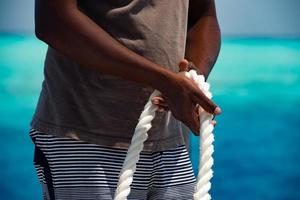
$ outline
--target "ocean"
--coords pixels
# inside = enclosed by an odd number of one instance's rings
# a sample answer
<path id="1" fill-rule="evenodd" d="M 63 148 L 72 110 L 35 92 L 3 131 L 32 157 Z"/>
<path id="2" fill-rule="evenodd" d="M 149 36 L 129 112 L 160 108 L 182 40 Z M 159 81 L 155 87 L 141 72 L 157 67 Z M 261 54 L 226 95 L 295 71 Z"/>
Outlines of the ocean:
<path id="1" fill-rule="evenodd" d="M 214 174 L 211 192 L 213 199 L 222 200 L 300 200 L 300 148 L 300 121 L 299 117 L 300 89 L 300 39 L 248 38 L 223 38 L 221 50 L 217 61 L 208 79 L 213 93 L 213 100 L 222 108 L 223 114 L 216 117 L 217 125 L 214 130 L 215 138 L 214 167 L 213 165 Z M 29 124 L 37 102 L 43 78 L 43 65 L 47 45 L 33 36 L 6 34 L 0 34 L 0 160 L 0 200 L 30 200 L 41 199 L 41 191 L 33 164 L 33 144 L 28 136 Z M 195 173 L 197 172 L 198 152 L 198 137 L 191 135 L 191 157 Z"/>

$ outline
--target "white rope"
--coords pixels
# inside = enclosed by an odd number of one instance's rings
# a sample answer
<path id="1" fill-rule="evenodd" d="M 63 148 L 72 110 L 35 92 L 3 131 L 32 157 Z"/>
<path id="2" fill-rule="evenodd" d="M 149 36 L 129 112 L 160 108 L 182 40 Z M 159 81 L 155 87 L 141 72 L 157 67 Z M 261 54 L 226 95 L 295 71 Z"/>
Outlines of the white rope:
<path id="1" fill-rule="evenodd" d="M 158 108 L 158 106 L 153 104 L 151 100 L 154 96 L 158 96 L 161 94 L 158 90 L 154 90 L 145 106 L 143 111 L 141 114 L 133 136 L 121 171 L 119 177 L 117 188 L 115 194 L 114 200 L 127 200 L 127 197 L 130 193 L 130 186 L 133 180 L 133 175 L 136 169 L 136 165 L 139 159 L 140 152 L 143 150 L 144 142 L 148 137 L 147 131 L 152 127 L 151 122 L 155 116 L 155 112 Z M 211 196 L 209 195 L 209 191 L 211 187 L 210 179 L 212 178 L 213 174 L 212 168 L 213 162 L 212 154 L 214 150 L 213 146 L 214 136 L 212 132 L 214 127 L 211 123 L 213 115 L 206 113 L 203 109 L 199 109 L 200 113 L 200 149 L 199 170 L 195 187 L 194 196 L 194 200 L 210 200 Z M 206 83 L 203 75 L 198 75 L 195 70 L 191 70 L 187 72 L 179 72 L 184 74 L 184 75 L 194 80 L 207 97 L 211 99 L 212 95 L 209 91 L 210 85 Z"/>

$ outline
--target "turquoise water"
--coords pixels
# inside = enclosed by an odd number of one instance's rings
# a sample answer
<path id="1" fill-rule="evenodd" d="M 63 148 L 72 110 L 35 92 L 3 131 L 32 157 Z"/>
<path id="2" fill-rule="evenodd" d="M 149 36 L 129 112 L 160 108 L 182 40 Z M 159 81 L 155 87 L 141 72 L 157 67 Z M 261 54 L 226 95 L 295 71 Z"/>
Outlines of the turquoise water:
<path id="1" fill-rule="evenodd" d="M 300 139 L 300 121 L 299 116 L 300 90 L 300 40 L 268 39 L 223 39 L 222 47 L 219 58 L 209 79 L 214 95 L 214 99 L 222 108 L 223 114 L 217 117 L 218 124 L 215 129 L 215 160 L 212 193 L 214 199 L 223 200 L 231 199 L 240 200 L 300 200 L 300 155 L 299 151 Z M 0 151 L 1 155 L 0 164 L 0 199 L 21 200 L 40 199 L 41 192 L 32 163 L 33 153 L 33 146 L 28 136 L 29 123 L 37 102 L 43 76 L 43 63 L 46 49 L 46 45 L 32 36 L 2 35 L 0 37 Z M 197 171 L 197 138 L 192 136 L 192 158 L 195 171 Z"/>

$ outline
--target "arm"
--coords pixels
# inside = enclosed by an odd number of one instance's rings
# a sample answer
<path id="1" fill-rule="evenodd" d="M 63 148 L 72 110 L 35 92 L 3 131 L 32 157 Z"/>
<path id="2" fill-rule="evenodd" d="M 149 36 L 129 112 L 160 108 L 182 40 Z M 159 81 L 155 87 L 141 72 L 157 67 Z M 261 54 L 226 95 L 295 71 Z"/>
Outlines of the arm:
<path id="1" fill-rule="evenodd" d="M 186 46 L 185 57 L 188 61 L 192 61 L 195 65 L 201 74 L 205 76 L 206 80 L 215 63 L 219 53 L 221 44 L 221 40 L 220 31 L 217 19 L 214 0 L 190 0 L 189 8 L 188 25 L 187 41 Z"/>
<path id="2" fill-rule="evenodd" d="M 84 67 L 92 68 L 103 73 L 119 76 L 127 79 L 145 84 L 157 89 L 166 96 L 170 108 L 175 118 L 181 121 L 191 128 L 196 133 L 198 133 L 199 127 L 199 121 L 195 111 L 195 105 L 200 104 L 207 112 L 211 113 L 220 114 L 220 108 L 204 95 L 197 85 L 188 79 L 162 67 L 131 51 L 113 38 L 93 21 L 78 9 L 76 0 L 36 0 L 35 9 L 35 31 L 38 38 L 68 57 Z M 177 97 L 180 93 L 180 98 Z"/>
<path id="3" fill-rule="evenodd" d="M 35 0 L 35 33 L 38 38 L 59 51 L 82 66 L 97 70 L 102 73 L 118 76 L 150 86 L 163 92 L 169 87 L 169 83 L 173 81 L 175 73 L 162 67 L 139 55 L 125 47 L 112 37 L 87 16 L 78 9 L 76 0 Z"/>

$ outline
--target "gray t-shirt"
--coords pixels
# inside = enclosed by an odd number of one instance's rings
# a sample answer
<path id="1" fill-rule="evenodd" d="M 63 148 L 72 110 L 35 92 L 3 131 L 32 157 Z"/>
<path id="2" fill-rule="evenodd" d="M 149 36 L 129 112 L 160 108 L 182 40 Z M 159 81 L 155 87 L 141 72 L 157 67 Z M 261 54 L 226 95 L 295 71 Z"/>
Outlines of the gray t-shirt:
<path id="1" fill-rule="evenodd" d="M 79 65 L 49 45 L 44 64 L 44 78 L 38 103 L 30 125 L 37 130 L 58 136 L 69 137 L 101 145 L 118 148 L 128 148 L 140 115 L 154 88 L 119 77 L 101 73 Z M 187 26 L 188 0 L 88 0 L 77 1 L 79 9 L 88 16 L 124 46 L 150 60 L 174 72 L 178 72 L 178 62 L 184 58 Z M 149 137 L 144 146 L 144 151 L 158 151 L 170 149 L 187 142 L 189 130 L 183 123 L 173 117 L 172 112 L 156 112 L 156 116 L 152 122 L 152 127 L 148 132 Z"/>

